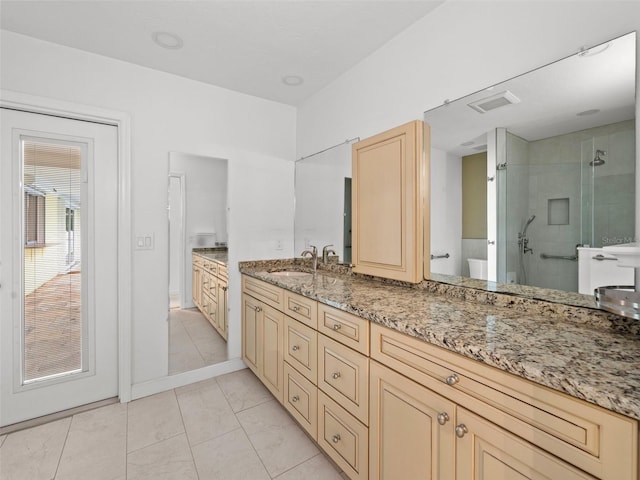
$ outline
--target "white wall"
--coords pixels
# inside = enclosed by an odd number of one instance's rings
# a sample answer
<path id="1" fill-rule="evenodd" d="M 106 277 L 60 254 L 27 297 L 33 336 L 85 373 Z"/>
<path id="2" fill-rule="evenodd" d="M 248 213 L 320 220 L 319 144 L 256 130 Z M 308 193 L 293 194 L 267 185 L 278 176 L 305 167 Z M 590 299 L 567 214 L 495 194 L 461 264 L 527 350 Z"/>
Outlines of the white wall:
<path id="1" fill-rule="evenodd" d="M 293 107 L 264 100 L 81 51 L 2 31 L 0 86 L 4 89 L 127 112 L 131 115 L 132 161 L 132 204 L 133 234 L 155 233 L 155 248 L 151 251 L 133 251 L 133 373 L 134 384 L 165 375 L 167 370 L 168 234 L 166 209 L 167 191 L 168 151 L 177 151 L 229 159 L 230 327 L 230 357 L 240 355 L 240 279 L 236 264 L 239 260 L 293 256 L 293 166 L 295 138 L 295 111 Z M 273 247 L 277 239 L 284 239 L 284 249 L 276 252 Z"/>

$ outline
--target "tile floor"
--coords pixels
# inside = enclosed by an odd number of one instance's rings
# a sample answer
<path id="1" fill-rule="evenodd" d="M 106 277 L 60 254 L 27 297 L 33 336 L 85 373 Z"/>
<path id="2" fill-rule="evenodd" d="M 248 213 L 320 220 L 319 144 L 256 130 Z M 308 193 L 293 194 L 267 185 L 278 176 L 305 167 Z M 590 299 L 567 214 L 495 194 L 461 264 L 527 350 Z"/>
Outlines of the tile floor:
<path id="1" fill-rule="evenodd" d="M 169 374 L 175 374 L 200 368 L 228 360 L 227 343 L 217 332 L 197 308 L 189 309 L 171 309 L 169 313 Z"/>
<path id="2" fill-rule="evenodd" d="M 0 480 L 214 480 L 343 480 L 348 478 L 324 456 L 302 430 L 250 371 L 247 369 L 124 404 L 113 404 L 29 429 L 0 436 Z"/>

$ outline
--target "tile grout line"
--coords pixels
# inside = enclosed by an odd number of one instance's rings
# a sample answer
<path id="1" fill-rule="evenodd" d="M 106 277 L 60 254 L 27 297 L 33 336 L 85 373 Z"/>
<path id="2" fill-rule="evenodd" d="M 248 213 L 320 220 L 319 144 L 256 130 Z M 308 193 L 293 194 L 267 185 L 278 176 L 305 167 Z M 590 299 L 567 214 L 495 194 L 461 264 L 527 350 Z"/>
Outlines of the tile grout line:
<path id="1" fill-rule="evenodd" d="M 193 454 L 192 447 L 189 435 L 187 431 L 185 422 L 184 421 L 184 417 L 178 395 L 175 388 L 171 391 L 173 391 L 178 407 L 180 414 L 181 420 L 183 427 L 185 436 L 189 447 L 189 451 L 192 461 L 196 474 L 198 480 L 200 479 L 200 472 L 198 471 L 198 467 Z"/>
<path id="2" fill-rule="evenodd" d="M 52 478 L 54 480 L 58 475 L 58 473 L 61 462 L 68 440 L 70 431 L 73 423 L 73 419 L 75 418 L 75 415 L 73 415 L 70 420 L 69 423 L 62 448 L 59 456 L 54 474 Z"/>

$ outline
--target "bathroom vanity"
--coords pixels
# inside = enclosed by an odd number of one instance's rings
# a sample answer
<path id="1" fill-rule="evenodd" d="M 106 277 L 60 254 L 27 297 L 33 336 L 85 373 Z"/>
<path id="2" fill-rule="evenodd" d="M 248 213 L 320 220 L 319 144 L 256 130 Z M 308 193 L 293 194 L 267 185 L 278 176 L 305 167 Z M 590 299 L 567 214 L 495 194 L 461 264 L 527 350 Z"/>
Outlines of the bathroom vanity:
<path id="1" fill-rule="evenodd" d="M 311 274 L 304 260 L 242 262 L 243 360 L 318 444 L 353 479 L 439 478 L 446 479 L 544 478 L 638 480 L 638 421 L 640 417 L 640 376 L 637 369 L 640 347 L 637 328 L 618 317 L 597 310 L 574 307 L 428 281 L 415 285 L 354 274 L 347 268 L 334 267 Z M 283 270 L 308 271 L 295 275 L 276 273 Z"/>
<path id="2" fill-rule="evenodd" d="M 219 334 L 227 341 L 228 335 L 228 277 L 227 258 L 228 254 L 226 249 L 194 249 L 192 253 L 192 298 L 193 302 Z"/>

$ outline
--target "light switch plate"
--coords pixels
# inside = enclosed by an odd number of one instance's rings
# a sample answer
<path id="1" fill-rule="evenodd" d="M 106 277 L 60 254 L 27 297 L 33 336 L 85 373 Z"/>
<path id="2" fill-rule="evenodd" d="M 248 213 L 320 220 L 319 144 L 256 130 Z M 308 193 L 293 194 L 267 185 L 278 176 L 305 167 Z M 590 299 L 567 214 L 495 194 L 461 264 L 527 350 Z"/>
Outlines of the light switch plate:
<path id="1" fill-rule="evenodd" d="M 154 250 L 154 233 L 147 233 L 145 234 L 139 234 L 135 236 L 134 246 L 135 250 Z"/>

